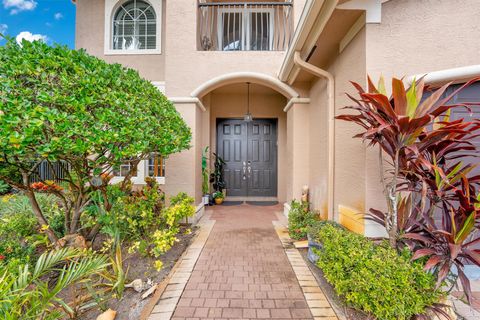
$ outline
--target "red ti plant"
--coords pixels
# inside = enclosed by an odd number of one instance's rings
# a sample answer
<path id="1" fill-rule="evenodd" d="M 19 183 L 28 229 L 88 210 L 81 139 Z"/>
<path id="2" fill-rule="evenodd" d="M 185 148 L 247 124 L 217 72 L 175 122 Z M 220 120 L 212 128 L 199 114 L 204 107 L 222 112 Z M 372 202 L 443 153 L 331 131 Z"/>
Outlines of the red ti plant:
<path id="1" fill-rule="evenodd" d="M 480 214 L 478 210 L 476 193 L 480 182 L 480 176 L 469 177 L 474 165 L 465 165 L 458 159 L 478 153 L 472 141 L 480 130 L 480 123 L 478 119 L 469 122 L 462 120 L 449 121 L 449 113 L 452 108 L 467 107 L 471 104 L 448 104 L 452 97 L 475 80 L 469 82 L 446 97 L 445 92 L 450 83 L 432 92 L 428 98 L 422 100 L 425 87 L 423 79 L 414 82 L 407 91 L 400 79 L 392 79 L 392 97 L 387 97 L 383 80 L 376 88 L 368 78 L 368 91 L 364 90 L 359 84 L 353 83 L 358 92 L 358 98 L 348 95 L 355 104 L 346 108 L 358 113 L 338 116 L 337 119 L 353 122 L 365 129 L 355 136 L 369 142 L 368 146 L 379 146 L 380 169 L 387 206 L 386 212 L 370 208 L 369 218 L 385 226 L 389 236 L 390 243 L 394 248 L 406 244 L 415 252 L 414 259 L 429 256 L 425 269 L 432 269 L 437 273 L 439 286 L 443 282 L 455 264 L 466 293 L 470 296 L 468 281 L 463 272 L 463 264 L 467 261 L 480 266 L 480 250 L 472 248 L 475 244 L 479 244 L 478 231 L 480 224 Z"/>

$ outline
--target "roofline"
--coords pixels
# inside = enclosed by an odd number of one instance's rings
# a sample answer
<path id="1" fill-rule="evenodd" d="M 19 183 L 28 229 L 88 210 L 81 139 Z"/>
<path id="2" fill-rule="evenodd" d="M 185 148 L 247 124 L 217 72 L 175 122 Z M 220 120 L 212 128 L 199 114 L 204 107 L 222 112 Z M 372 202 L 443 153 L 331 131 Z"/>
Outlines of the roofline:
<path id="1" fill-rule="evenodd" d="M 339 1 L 340 0 L 310 0 L 305 6 L 295 31 L 292 43 L 289 47 L 278 74 L 279 80 L 290 83 L 290 78 L 295 78 L 299 71 L 298 67 L 294 63 L 294 55 L 297 50 L 303 55 L 308 55 L 315 45 L 317 40 L 324 29 L 326 24 L 330 18 Z"/>

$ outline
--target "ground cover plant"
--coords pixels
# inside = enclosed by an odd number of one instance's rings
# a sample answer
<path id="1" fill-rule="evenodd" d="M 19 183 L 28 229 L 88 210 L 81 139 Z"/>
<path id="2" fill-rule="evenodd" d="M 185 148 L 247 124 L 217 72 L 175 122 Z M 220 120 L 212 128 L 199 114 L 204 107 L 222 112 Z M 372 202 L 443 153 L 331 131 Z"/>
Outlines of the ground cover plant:
<path id="1" fill-rule="evenodd" d="M 425 267 L 426 271 L 433 273 L 437 279 L 437 287 L 444 285 L 446 280 L 455 276 L 454 270 L 458 275 L 469 302 L 471 298 L 469 281 L 464 272 L 464 265 L 470 262 L 480 267 L 480 250 L 475 245 L 480 243 L 479 224 L 480 213 L 478 188 L 480 177 L 473 175 L 472 171 L 477 164 L 463 162 L 461 158 L 478 156 L 478 151 L 472 141 L 480 132 L 480 119 L 468 121 L 463 119 L 451 120 L 450 113 L 453 108 L 466 108 L 479 102 L 456 104 L 451 102 L 452 98 L 466 86 L 476 80 L 472 80 L 450 94 L 446 94 L 449 83 L 436 90 L 431 91 L 429 96 L 424 95 L 426 88 L 423 79 L 416 81 L 406 90 L 401 79 L 392 79 L 392 96 L 388 97 L 382 80 L 377 88 L 369 79 L 368 90 L 364 90 L 360 85 L 353 83 L 358 92 L 357 97 L 350 96 L 355 105 L 346 107 L 355 113 L 342 115 L 336 118 L 357 124 L 363 129 L 356 137 L 365 140 L 370 147 L 378 146 L 380 170 L 388 210 L 370 209 L 370 218 L 384 226 L 389 234 L 390 246 L 401 251 L 406 246 L 414 253 L 412 260 L 428 257 Z"/>
<path id="2" fill-rule="evenodd" d="M 378 245 L 366 238 L 326 223 L 321 228 L 318 236 L 323 245 L 321 250 L 314 250 L 319 257 L 318 266 L 323 270 L 326 280 L 332 284 L 338 294 L 343 297 L 348 304 L 375 316 L 378 320 L 395 320 L 400 319 L 407 320 L 416 315 L 424 314 L 428 308 L 437 303 L 444 293 L 435 287 L 436 280 L 434 275 L 423 271 L 424 262 L 411 262 L 411 255 L 406 249 L 400 253 L 389 246 L 387 242 Z"/>

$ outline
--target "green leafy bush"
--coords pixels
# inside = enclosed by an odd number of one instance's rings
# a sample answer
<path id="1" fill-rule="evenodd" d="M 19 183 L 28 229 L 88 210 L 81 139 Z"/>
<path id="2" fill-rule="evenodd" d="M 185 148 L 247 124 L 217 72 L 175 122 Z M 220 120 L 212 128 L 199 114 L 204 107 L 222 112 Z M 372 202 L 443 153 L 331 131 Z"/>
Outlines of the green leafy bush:
<path id="1" fill-rule="evenodd" d="M 95 206 L 91 214 L 95 214 L 99 215 L 98 219 L 103 225 L 102 232 L 109 235 L 112 239 L 118 235 L 121 241 L 126 241 L 129 245 L 129 253 L 138 252 L 144 255 L 153 256 L 157 258 L 169 250 L 177 240 L 177 235 L 180 230 L 179 222 L 195 214 L 194 199 L 183 192 L 170 198 L 170 205 L 165 207 L 165 196 L 154 181 L 149 181 L 149 184 L 138 191 L 130 194 L 119 192 L 117 186 L 109 186 L 109 193 L 113 202 L 111 210 L 107 212 L 103 210 L 97 210 L 102 206 Z M 159 260 L 155 265 L 160 265 Z"/>
<path id="2" fill-rule="evenodd" d="M 414 315 L 424 313 L 426 308 L 438 302 L 442 296 L 442 292 L 435 289 L 435 276 L 422 270 L 424 265 L 418 261 L 412 262 L 410 253 L 406 251 L 399 254 L 386 243 L 378 245 L 364 237 L 330 225 L 326 225 L 320 229 L 319 237 L 323 244 L 323 249 L 314 251 L 319 257 L 318 265 L 323 271 L 327 280 L 332 284 L 339 295 L 345 298 L 346 302 L 359 309 L 372 314 L 379 320 L 404 320 L 411 319 Z"/>
<path id="3" fill-rule="evenodd" d="M 37 249 L 39 245 L 44 245 L 48 242 L 43 230 L 39 226 L 29 204 L 28 199 L 19 193 L 18 195 L 3 196 L 0 202 L 0 255 L 2 258 L 0 263 L 9 267 L 13 272 L 17 271 L 19 265 L 30 263 L 36 260 Z M 58 206 L 54 197 L 46 195 L 39 195 L 39 202 L 40 205 L 52 224 L 48 227 L 53 229 L 58 236 L 63 236 L 63 214 Z"/>
<path id="4" fill-rule="evenodd" d="M 46 194 L 38 194 L 36 195 L 38 203 L 44 214 L 48 219 L 49 223 L 49 228 L 52 229 L 59 238 L 63 237 L 65 233 L 64 218 L 64 211 L 59 205 L 58 198 L 52 195 Z M 0 217 L 16 214 L 21 214 L 27 217 L 35 217 L 28 198 L 21 193 L 17 194 L 4 196 L 0 202 Z"/>
<path id="5" fill-rule="evenodd" d="M 313 225 L 317 220 L 317 214 L 314 212 L 309 210 L 309 204 L 306 202 L 300 202 L 293 200 L 290 205 L 291 207 L 288 216 L 288 224 L 289 234 L 292 239 L 299 240 L 306 239 L 309 226 Z"/>
<path id="6" fill-rule="evenodd" d="M 153 152 L 166 156 L 190 148 L 191 131 L 171 102 L 149 81 L 141 77 L 136 70 L 126 68 L 119 64 L 111 64 L 88 54 L 83 50 L 72 50 L 64 46 L 50 46 L 40 41 L 16 43 L 13 39 L 0 47 L 0 147 L 2 153 L 0 160 L 0 178 L 28 195 L 40 225 L 50 225 L 49 221 L 35 204 L 35 190 L 55 195 L 63 204 L 67 233 L 72 234 L 80 232 L 90 240 L 97 234 L 98 223 L 90 232 L 81 224 L 85 208 L 90 202 L 90 197 L 98 188 L 92 181 L 98 182 L 99 178 L 127 161 L 135 168 L 139 162 L 148 158 Z M 50 185 L 44 181 L 29 184 L 36 168 L 43 163 L 51 165 L 60 164 L 68 166 L 62 178 L 63 185 Z M 50 230 L 45 230 L 52 243 L 57 243 L 58 237 Z M 130 174 L 124 178 L 129 181 Z"/>
<path id="7" fill-rule="evenodd" d="M 330 225 L 336 228 L 340 228 L 340 229 L 344 228 L 343 226 L 333 221 L 329 220 L 315 220 L 311 225 L 307 226 L 307 234 L 311 237 L 316 240 L 318 240 L 320 232 L 321 229 L 327 225 Z"/>

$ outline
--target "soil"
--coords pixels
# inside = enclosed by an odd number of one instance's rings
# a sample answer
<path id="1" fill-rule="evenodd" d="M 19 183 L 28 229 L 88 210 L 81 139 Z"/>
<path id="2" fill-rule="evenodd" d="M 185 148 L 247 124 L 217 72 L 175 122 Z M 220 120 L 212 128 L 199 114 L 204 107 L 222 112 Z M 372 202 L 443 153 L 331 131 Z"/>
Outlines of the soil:
<path id="1" fill-rule="evenodd" d="M 196 228 L 192 228 L 192 232 L 188 234 L 183 233 L 186 228 L 183 228 L 177 237 L 179 241 L 166 253 L 160 259 L 164 264 L 161 271 L 156 271 L 154 267 L 154 263 L 156 259 L 150 257 L 146 257 L 139 254 L 132 254 L 127 256 L 126 249 L 123 257 L 127 257 L 124 263 L 124 270 L 128 269 L 127 279 L 126 284 L 136 279 L 141 279 L 145 282 L 150 279 L 156 284 L 160 283 L 168 274 L 182 254 L 189 245 L 196 232 Z M 131 288 L 126 288 L 123 296 L 121 300 L 115 299 L 110 299 L 104 306 L 118 312 L 115 320 L 135 320 L 139 319 L 143 308 L 149 302 L 150 298 L 140 299 L 143 293 L 138 293 Z M 76 317 L 79 320 L 95 320 L 102 312 L 96 307 Z"/>
<path id="2" fill-rule="evenodd" d="M 338 318 L 342 320 L 371 320 L 375 318 L 362 312 L 356 309 L 347 306 L 344 300 L 336 294 L 334 288 L 328 283 L 323 274 L 322 270 L 308 260 L 307 255 L 308 249 L 299 249 L 304 259 L 309 266 L 312 272 L 330 303 L 337 314 Z"/>

